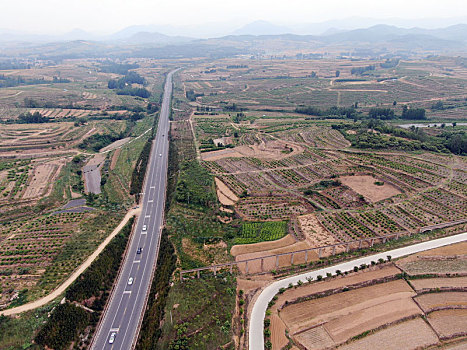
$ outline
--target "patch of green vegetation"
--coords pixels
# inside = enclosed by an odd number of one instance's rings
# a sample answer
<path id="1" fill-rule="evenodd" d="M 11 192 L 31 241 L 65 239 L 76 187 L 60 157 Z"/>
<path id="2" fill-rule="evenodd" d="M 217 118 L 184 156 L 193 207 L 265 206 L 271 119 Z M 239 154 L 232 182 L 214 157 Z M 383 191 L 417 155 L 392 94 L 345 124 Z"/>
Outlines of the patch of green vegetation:
<path id="1" fill-rule="evenodd" d="M 333 124 L 332 127 L 338 130 L 351 142 L 353 147 L 367 149 L 397 149 L 409 151 L 422 150 L 429 150 L 427 151 L 461 154 L 467 153 L 467 133 L 463 130 L 458 130 L 454 129 L 446 130 L 435 136 L 428 135 L 422 129 L 414 127 L 410 129 L 404 129 L 396 127 L 379 120 L 371 120 L 358 123 L 350 124 Z M 347 130 L 353 130 L 356 132 L 348 134 Z"/>
<path id="2" fill-rule="evenodd" d="M 211 275 L 200 279 L 192 279 L 177 283 L 171 288 L 165 312 L 166 316 L 161 338 L 156 347 L 162 349 L 233 349 L 231 324 L 236 300 L 236 279 L 228 274 L 220 275 L 216 277 Z"/>
<path id="3" fill-rule="evenodd" d="M 39 332 L 35 338 L 36 343 L 42 346 L 57 350 L 61 350 L 69 348 L 69 344 L 73 341 L 78 340 L 79 333 L 86 327 L 90 319 L 90 314 L 85 310 L 72 304 L 66 303 L 57 306 L 53 312 L 50 318 L 44 326 Z"/>
<path id="4" fill-rule="evenodd" d="M 94 262 L 90 266 L 66 291 L 66 298 L 71 301 L 82 302 L 93 297 L 95 298 L 91 307 L 99 311 L 103 309 L 107 295 L 103 292 L 111 289 L 113 282 L 117 275 L 122 258 L 134 221 L 134 216 L 112 240 Z"/>
<path id="5" fill-rule="evenodd" d="M 123 216 L 121 212 L 116 212 L 106 211 L 104 216 L 102 212 L 90 214 L 86 219 L 81 220 L 78 228 L 66 243 L 58 254 L 54 258 L 37 284 L 28 291 L 28 300 L 33 300 L 49 292 L 61 282 L 81 263 L 86 259 L 89 255 L 115 227 L 117 223 L 121 220 Z"/>
<path id="6" fill-rule="evenodd" d="M 2 316 L 0 316 L 0 349 L 13 350 L 18 350 L 22 349 L 35 350 L 40 348 L 38 344 L 33 344 L 33 340 L 38 328 L 44 324 L 48 318 L 48 312 L 57 305 L 54 303 L 41 308 L 22 314 L 17 318 Z"/>
<path id="7" fill-rule="evenodd" d="M 213 178 L 207 170 L 199 164 L 198 160 L 194 160 L 190 161 L 186 161 L 179 166 L 181 171 L 178 179 L 175 195 L 175 199 L 180 202 L 190 205 L 210 207 L 216 205 L 217 199 L 214 190 L 214 182 Z"/>
<path id="8" fill-rule="evenodd" d="M 283 237 L 287 234 L 287 223 L 282 221 L 275 221 L 271 222 L 244 222 L 242 225 L 242 229 L 239 237 L 234 238 L 234 244 L 247 244 L 260 242 L 265 241 L 271 241 L 279 239 Z"/>
<path id="9" fill-rule="evenodd" d="M 162 234 L 160 247 L 155 275 L 151 287 L 151 295 L 157 295 L 157 298 L 149 298 L 147 308 L 144 317 L 136 348 L 137 350 L 154 349 L 157 342 L 161 335 L 161 330 L 159 325 L 164 318 L 164 310 L 169 292 L 170 288 L 169 282 L 176 265 L 176 258 L 173 246 L 168 237 L 166 229 Z"/>

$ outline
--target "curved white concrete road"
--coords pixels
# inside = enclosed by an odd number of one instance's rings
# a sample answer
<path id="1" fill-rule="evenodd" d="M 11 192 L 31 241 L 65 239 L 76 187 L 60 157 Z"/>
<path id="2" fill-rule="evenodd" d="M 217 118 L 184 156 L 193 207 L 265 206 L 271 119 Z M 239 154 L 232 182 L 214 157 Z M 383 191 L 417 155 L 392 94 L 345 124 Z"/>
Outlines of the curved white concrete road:
<path id="1" fill-rule="evenodd" d="M 255 302 L 252 311 L 249 324 L 249 350 L 264 350 L 264 344 L 263 327 L 265 314 L 269 301 L 276 295 L 280 288 L 287 288 L 290 283 L 295 284 L 300 280 L 305 282 L 307 277 L 312 277 L 315 281 L 318 275 L 326 276 L 327 273 L 332 273 L 334 276 L 337 269 L 343 272 L 353 270 L 354 266 L 359 266 L 362 264 L 369 264 L 373 261 L 377 261 L 381 258 L 385 259 L 389 255 L 393 258 L 397 258 L 419 252 L 443 246 L 461 242 L 467 240 L 467 232 L 460 234 L 429 241 L 368 256 L 360 258 L 321 269 L 308 272 L 283 279 L 275 282 L 266 287 L 261 293 Z"/>

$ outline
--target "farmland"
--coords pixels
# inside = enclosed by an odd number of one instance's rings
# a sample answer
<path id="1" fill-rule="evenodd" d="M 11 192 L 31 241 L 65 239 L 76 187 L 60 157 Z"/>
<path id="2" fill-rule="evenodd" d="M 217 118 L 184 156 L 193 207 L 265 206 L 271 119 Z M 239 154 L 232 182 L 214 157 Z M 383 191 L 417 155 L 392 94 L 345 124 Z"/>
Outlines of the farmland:
<path id="1" fill-rule="evenodd" d="M 353 137 L 369 124 L 365 132 L 390 142 L 408 139 L 395 132 L 392 120 L 384 131 L 372 130 L 371 122 L 363 120 L 372 108 L 392 108 L 395 115 L 402 113 L 404 104 L 414 108 L 426 108 L 428 119 L 442 120 L 439 110 L 429 108 L 427 101 L 450 101 L 467 97 L 460 87 L 466 78 L 464 70 L 459 70 L 455 79 L 442 76 L 436 65 L 455 67 L 457 63 L 449 59 L 437 61 L 401 61 L 394 70 L 376 69 L 356 81 L 352 80 L 352 67 L 361 67 L 364 61 L 329 61 L 324 64 L 321 60 L 299 61 L 274 61 L 269 64 L 261 64 L 253 60 L 246 60 L 240 68 L 228 59 L 217 61 L 211 70 L 199 66 L 182 70 L 177 83 L 183 87 L 186 99 L 184 106 L 193 112 L 186 117 L 194 137 L 196 153 L 202 164 L 215 178 L 218 198 L 223 212 L 252 223 L 278 221 L 298 222 L 294 227 L 296 242 L 307 248 L 371 238 L 381 239 L 391 235 L 404 236 L 437 227 L 456 226 L 461 231 L 467 210 L 464 186 L 467 180 L 463 156 L 444 151 L 433 152 L 429 149 L 414 152 L 400 146 L 396 150 L 363 148 Z M 441 134 L 441 128 L 427 129 L 427 137 L 435 138 Z M 235 243 L 257 243 L 254 239 L 235 238 Z M 445 85 L 447 89 L 444 96 L 440 96 L 438 88 Z M 338 79 L 330 73 L 338 69 L 341 75 Z M 452 109 L 462 110 L 462 103 Z M 415 75 L 413 67 L 421 67 Z M 312 225 L 305 219 L 313 217 Z M 423 88 L 423 99 L 418 98 Z M 324 250 L 326 256 L 333 250 Z"/>
<path id="2" fill-rule="evenodd" d="M 34 69 L 22 69 L 6 72 L 11 76 L 20 76 L 29 79 L 44 79 L 44 83 L 0 88 L 0 308 L 17 306 L 47 294 L 68 277 L 95 249 L 114 228 L 135 200 L 130 194 L 130 183 L 135 163 L 145 143 L 151 136 L 150 130 L 154 125 L 166 69 L 142 62 L 134 66 L 143 75 L 147 74 L 146 87 L 154 91 L 154 96 L 146 99 L 117 94 L 108 88 L 108 80 L 120 76 L 108 71 L 100 60 L 67 60 L 55 66 L 39 61 Z M 94 184 L 87 183 L 93 179 L 85 174 L 90 169 L 100 174 Z M 97 186 L 98 191 L 88 190 Z"/>
<path id="3" fill-rule="evenodd" d="M 271 279 L 301 270 L 348 258 L 351 250 L 361 249 L 362 254 L 392 246 L 387 238 L 400 237 L 400 244 L 408 244 L 411 239 L 420 240 L 433 236 L 465 231 L 467 216 L 465 154 L 457 152 L 446 140 L 464 132 L 463 126 L 447 123 L 464 121 L 466 71 L 450 58 L 403 60 L 393 69 L 385 69 L 375 60 L 376 69 L 358 77 L 351 73 L 351 69 L 366 66 L 367 60 L 341 58 L 337 60 L 287 60 L 221 59 L 183 69 L 175 80 L 174 96 L 176 135 L 185 134 L 185 143 L 178 141 L 179 148 L 185 150 L 188 144 L 194 148 L 189 152 L 214 180 L 208 183 L 218 198 L 214 210 L 220 225 L 204 219 L 207 210 L 179 203 L 172 207 L 168 220 L 180 260 L 178 267 L 183 270 L 235 260 L 238 264 L 237 294 L 237 315 L 242 321 L 233 326 L 237 329 L 235 341 L 239 349 L 246 349 L 247 339 L 243 332 L 255 293 Z M 464 260 L 424 261 L 408 261 L 402 270 L 392 264 L 390 274 L 376 264 L 364 272 L 336 279 L 344 284 L 336 295 L 329 295 L 330 304 L 319 313 L 326 297 L 299 302 L 297 294 L 283 300 L 295 300 L 271 315 L 270 337 L 272 349 L 282 349 L 295 343 L 307 348 L 341 346 L 351 349 L 367 344 L 385 344 L 398 332 L 409 334 L 416 328 L 420 332 L 406 348 L 424 347 L 443 341 L 423 319 L 428 309 L 421 309 L 416 302 L 417 295 L 438 288 L 425 285 L 412 289 L 424 279 L 410 279 L 410 283 L 400 277 L 404 273 L 416 275 L 452 273 L 459 274 L 465 271 Z M 399 124 L 421 123 L 402 118 L 407 109 L 425 109 L 427 122 L 437 123 L 438 127 L 420 128 L 414 127 L 398 128 Z M 439 276 L 433 284 L 443 290 L 464 287 L 461 277 L 452 278 Z M 395 119 L 371 118 L 371 113 L 379 113 L 384 109 L 390 109 Z M 355 302 L 340 316 L 338 310 L 355 294 Z M 359 289 L 342 291 L 352 278 Z M 441 110 L 432 107 L 438 101 L 449 108 Z M 445 75 L 440 66 L 454 71 L 452 76 Z M 283 295 L 289 295 L 307 286 L 287 290 Z M 201 271 L 200 278 L 206 278 L 213 272 Z M 202 222 L 197 229 L 191 229 L 195 221 Z M 405 348 L 400 343 L 394 343 L 394 348 Z M 323 246 L 329 247 L 313 251 L 309 249 Z M 330 292 L 325 289 L 316 294 Z"/>
<path id="4" fill-rule="evenodd" d="M 1 307 L 9 307 L 33 300 L 56 287 L 90 254 L 134 203 L 130 184 L 135 175 L 134 169 L 155 125 L 164 75 L 172 66 L 183 67 L 175 76 L 170 131 L 170 158 L 163 248 L 168 257 L 152 292 L 141 347 L 155 343 L 162 348 L 245 349 L 245 327 L 255 291 L 273 278 L 377 249 L 384 250 L 392 244 L 387 238 L 399 237 L 402 245 L 411 236 L 420 241 L 436 235 L 465 231 L 467 216 L 467 161 L 458 141 L 465 133 L 465 126 L 449 124 L 464 121 L 467 72 L 455 58 L 437 57 L 401 60 L 392 70 L 381 66 L 384 60 L 370 60 L 378 68 L 358 77 L 351 70 L 370 64 L 365 58 L 344 58 L 312 60 L 235 58 L 182 61 L 127 59 L 146 83 L 130 83 L 129 89 L 146 89 L 152 92 L 150 98 L 119 94 L 127 75 L 112 71 L 110 62 L 90 59 L 64 60 L 55 66 L 45 64 L 33 70 L 20 70 L 8 73 L 32 78 L 49 77 L 46 84 L 0 88 L 0 271 Z M 341 346 L 346 349 L 386 345 L 395 334 L 419 333 L 412 338 L 409 348 L 441 344 L 447 338 L 455 338 L 461 330 L 443 325 L 456 325 L 466 318 L 460 310 L 465 292 L 465 260 L 448 253 L 449 260 L 428 256 L 357 268 L 356 273 L 286 290 L 271 308 L 271 348 L 280 349 L 292 343 L 313 347 Z M 234 267 L 235 277 L 224 271 L 202 271 L 199 278 L 177 279 L 178 271 L 248 259 L 258 259 Z M 396 125 L 425 122 L 403 118 L 403 113 L 425 109 L 427 121 L 439 126 L 401 128 Z M 388 108 L 397 118 L 384 120 Z M 54 84 L 53 76 L 60 76 L 65 81 Z M 444 109 L 431 107 L 441 101 Z M 393 348 L 404 348 L 396 341 Z"/>
<path id="5" fill-rule="evenodd" d="M 464 335 L 466 331 L 465 324 L 465 281 L 463 277 L 467 269 L 453 275 L 448 267 L 439 272 L 439 277 L 431 278 L 414 275 L 404 269 L 405 274 L 393 263 L 378 262 L 368 267 L 356 267 L 355 272 L 335 277 L 329 277 L 316 282 L 309 281 L 295 287 L 283 288 L 270 304 L 265 323 L 270 331 L 265 336 L 271 339 L 271 349 L 279 349 L 288 344 L 293 344 L 308 348 L 323 349 L 331 347 L 341 349 L 357 349 L 368 346 L 372 348 L 411 349 L 433 345 L 440 345 Z M 405 258 L 401 262 L 435 256 L 447 258 L 446 251 L 441 248 Z M 461 261 L 465 255 L 464 244 L 460 243 L 449 247 L 450 251 L 455 251 Z M 433 286 L 429 293 L 426 289 L 420 291 L 411 287 L 418 282 Z M 447 286 L 440 290 L 437 281 Z M 399 341 L 400 334 L 408 335 Z"/>

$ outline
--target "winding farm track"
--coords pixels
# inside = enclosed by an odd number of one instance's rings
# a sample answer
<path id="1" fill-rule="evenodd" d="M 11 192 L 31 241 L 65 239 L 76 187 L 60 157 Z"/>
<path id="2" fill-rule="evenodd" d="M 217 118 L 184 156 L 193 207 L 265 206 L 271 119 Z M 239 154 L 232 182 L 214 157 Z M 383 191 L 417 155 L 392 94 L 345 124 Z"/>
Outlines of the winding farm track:
<path id="1" fill-rule="evenodd" d="M 67 288 L 85 271 L 111 241 L 121 230 L 131 217 L 139 215 L 141 209 L 131 209 L 126 215 L 116 228 L 114 230 L 98 247 L 71 275 L 68 279 L 67 279 L 58 287 L 49 294 L 35 301 L 13 308 L 1 311 L 0 310 L 0 315 L 9 316 L 32 310 L 43 306 L 52 301 L 64 293 Z"/>
<path id="2" fill-rule="evenodd" d="M 286 278 L 275 282 L 269 285 L 262 290 L 257 299 L 253 301 L 253 306 L 249 323 L 249 350 L 264 350 L 264 344 L 263 327 L 265 314 L 269 301 L 276 295 L 280 288 L 287 288 L 290 283 L 295 285 L 299 280 L 304 281 L 309 277 L 316 279 L 318 275 L 324 276 L 328 273 L 335 274 L 336 269 L 343 272 L 353 270 L 354 266 L 359 266 L 362 264 L 368 264 L 381 258 L 385 260 L 389 254 L 393 258 L 398 258 L 415 253 L 440 247 L 460 242 L 467 241 L 467 232 L 460 234 L 420 243 L 406 247 L 400 248 L 353 260 L 329 267 L 304 273 Z"/>

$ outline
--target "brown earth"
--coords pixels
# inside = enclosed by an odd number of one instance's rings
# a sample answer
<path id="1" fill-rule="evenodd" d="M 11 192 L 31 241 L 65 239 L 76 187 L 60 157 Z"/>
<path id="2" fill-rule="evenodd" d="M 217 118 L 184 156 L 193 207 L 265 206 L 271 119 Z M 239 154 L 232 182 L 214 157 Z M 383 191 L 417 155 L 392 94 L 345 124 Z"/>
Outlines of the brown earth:
<path id="1" fill-rule="evenodd" d="M 358 318 L 358 322 L 354 322 L 351 318 L 347 320 L 348 325 L 341 325 L 340 327 L 348 331 L 350 327 L 360 324 L 377 317 L 383 321 L 391 316 L 396 319 L 400 315 L 412 314 L 421 312 L 411 299 L 415 294 L 408 284 L 405 281 L 399 280 L 389 282 L 361 288 L 325 297 L 287 306 L 281 310 L 280 315 L 292 333 L 293 334 L 305 328 L 343 318 L 347 319 L 350 314 L 354 313 Z M 336 334 L 339 333 L 339 325 L 337 324 L 331 327 Z M 378 309 L 378 313 L 369 313 L 364 310 L 374 308 Z M 366 329 L 360 328 L 359 333 L 363 332 Z M 391 310 L 385 306 L 392 306 Z M 340 340 L 344 336 L 339 336 Z"/>
<path id="2" fill-rule="evenodd" d="M 263 264 L 261 264 L 261 259 L 248 262 L 248 273 L 256 273 L 264 271 L 270 271 L 278 268 L 292 265 L 291 255 L 277 257 L 277 266 L 276 263 L 276 257 L 271 257 L 263 259 Z M 239 255 L 235 256 L 236 261 L 263 257 L 278 254 L 293 252 L 310 248 L 309 244 L 305 241 L 300 241 L 287 246 L 269 250 Z M 293 259 L 293 264 L 303 264 L 305 261 L 305 252 L 295 253 Z M 318 256 L 315 252 L 309 251 L 307 258 L 307 262 L 318 260 Z M 246 263 L 242 263 L 237 266 L 242 273 L 246 273 Z"/>
<path id="3" fill-rule="evenodd" d="M 310 295 L 357 284 L 364 283 L 364 282 L 394 276 L 401 271 L 393 265 L 388 265 L 381 268 L 377 267 L 373 270 L 369 270 L 353 273 L 347 276 L 338 277 L 327 281 L 316 282 L 308 285 L 304 285 L 299 288 L 288 289 L 283 294 L 279 294 L 276 302 L 272 309 L 275 310 L 285 304 L 286 301 L 291 301 L 301 297 L 305 297 Z"/>
<path id="4" fill-rule="evenodd" d="M 110 167 L 110 170 L 114 170 L 115 167 L 117 163 L 118 159 L 119 156 L 121 152 L 121 148 L 117 148 L 112 156 Z"/>
<path id="5" fill-rule="evenodd" d="M 240 255 L 258 252 L 262 251 L 266 251 L 285 247 L 293 244 L 296 242 L 295 238 L 290 235 L 286 235 L 286 236 L 278 240 L 273 241 L 250 244 L 234 245 L 231 249 L 231 254 L 235 257 Z"/>
<path id="6" fill-rule="evenodd" d="M 64 164 L 64 161 L 53 161 L 45 164 L 41 164 L 34 167 L 33 174 L 31 180 L 28 185 L 23 195 L 23 199 L 29 199 L 39 197 L 45 194 L 50 186 L 58 175 L 60 171 Z"/>
<path id="7" fill-rule="evenodd" d="M 116 141 L 107 146 L 102 148 L 100 151 L 101 152 L 107 152 L 115 149 L 120 147 L 131 140 L 132 139 L 131 137 L 127 137 Z"/>
<path id="8" fill-rule="evenodd" d="M 289 341 L 287 337 L 285 335 L 286 327 L 284 323 L 282 322 L 277 314 L 274 314 L 270 316 L 271 322 L 270 326 L 271 334 L 271 342 L 273 345 L 272 349 L 275 350 L 280 350 L 285 347 L 288 343 Z"/>
<path id="9" fill-rule="evenodd" d="M 424 312 L 428 312 L 433 309 L 438 308 L 448 307 L 457 308 L 467 308 L 467 292 L 444 292 L 442 293 L 431 293 L 419 295 L 415 298 L 416 303 L 417 302 Z"/>
<path id="10" fill-rule="evenodd" d="M 448 337 L 459 333 L 463 333 L 467 332 L 467 309 L 455 309 L 453 310 L 446 310 L 436 311 L 429 314 L 427 318 L 429 322 L 438 334 L 442 337 Z"/>
<path id="11" fill-rule="evenodd" d="M 339 243 L 331 233 L 323 227 L 314 214 L 306 214 L 298 217 L 298 220 L 303 233 L 305 236 L 311 247 L 318 247 L 322 246 L 335 244 Z"/>
<path id="12" fill-rule="evenodd" d="M 215 161 L 225 158 L 236 157 L 253 157 L 263 159 L 279 160 L 284 158 L 303 153 L 304 149 L 300 146 L 278 140 L 273 140 L 271 141 L 263 142 L 259 144 L 238 146 L 234 148 L 216 151 L 202 153 L 202 160 Z M 288 148 L 292 148 L 292 152 L 288 153 L 284 153 L 283 151 Z"/>
<path id="13" fill-rule="evenodd" d="M 387 183 L 382 180 L 375 178 L 369 175 L 357 175 L 353 176 L 343 176 L 338 179 L 345 185 L 349 187 L 356 192 L 362 195 L 371 202 L 377 202 L 382 200 L 396 195 L 402 193 L 399 189 L 392 185 Z M 385 184 L 381 186 L 375 185 L 375 181 L 381 181 Z"/>
<path id="14" fill-rule="evenodd" d="M 411 280 L 410 282 L 417 292 L 418 291 L 425 289 L 448 288 L 467 288 L 467 277 L 457 277 L 455 278 L 437 278 L 419 279 Z"/>
<path id="15" fill-rule="evenodd" d="M 440 260 L 420 260 L 415 261 L 398 263 L 397 265 L 406 272 L 411 275 L 435 274 L 456 273 L 467 273 L 467 259 Z"/>
<path id="16" fill-rule="evenodd" d="M 369 307 L 363 306 L 351 313 L 332 320 L 326 323 L 325 328 L 330 333 L 332 338 L 338 343 L 344 342 L 352 337 L 360 334 L 365 331 L 370 330 L 401 319 L 422 313 L 406 292 L 395 295 L 393 300 L 388 300 L 392 296 L 387 296 L 381 299 L 376 304 Z"/>
<path id="17" fill-rule="evenodd" d="M 376 332 L 363 338 L 342 346 L 337 349 L 342 350 L 359 350 L 363 349 L 380 350 L 409 350 L 425 348 L 427 346 L 438 343 L 438 339 L 436 335 L 428 325 L 420 318 L 417 318 L 412 320 L 406 321 Z"/>
<path id="18" fill-rule="evenodd" d="M 219 200 L 222 205 L 234 205 L 239 199 L 221 180 L 216 177 L 215 176 L 215 181 L 217 189 L 217 195 Z"/>

